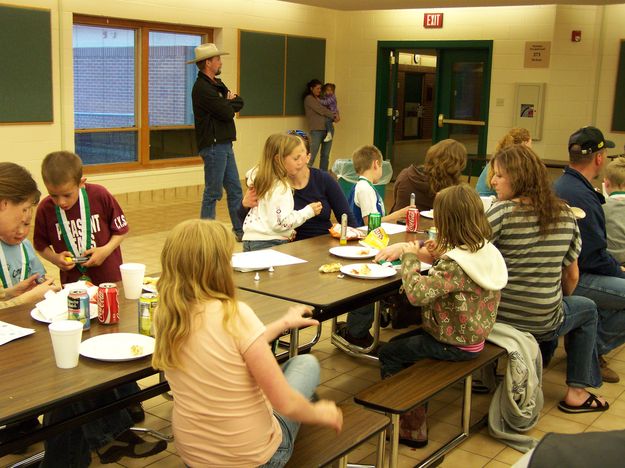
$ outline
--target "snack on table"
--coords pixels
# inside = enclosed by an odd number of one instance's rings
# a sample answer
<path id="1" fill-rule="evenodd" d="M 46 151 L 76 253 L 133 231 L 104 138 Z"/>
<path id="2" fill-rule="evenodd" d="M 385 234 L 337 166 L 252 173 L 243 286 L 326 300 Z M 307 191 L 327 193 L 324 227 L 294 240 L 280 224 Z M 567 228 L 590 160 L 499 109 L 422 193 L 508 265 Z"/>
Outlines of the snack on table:
<path id="1" fill-rule="evenodd" d="M 364 240 L 360 242 L 361 246 L 370 247 L 381 250 L 388 246 L 389 242 L 389 236 L 382 227 L 379 227 L 368 233 L 368 234 Z"/>
<path id="2" fill-rule="evenodd" d="M 129 348 L 131 348 L 131 355 L 134 356 L 138 356 L 143 354 L 143 346 L 137 345 L 133 345 Z"/>
<path id="3" fill-rule="evenodd" d="M 351 270 L 351 273 L 357 275 L 364 276 L 368 276 L 371 272 L 371 268 L 366 264 L 364 264 L 357 269 L 355 269 L 355 268 Z"/>
<path id="4" fill-rule="evenodd" d="M 362 239 L 365 237 L 365 233 L 357 229 L 348 226 L 346 232 L 346 240 L 353 240 Z M 331 236 L 335 238 L 340 239 L 341 235 L 341 224 L 337 223 L 332 226 L 329 230 Z"/>
<path id="5" fill-rule="evenodd" d="M 330 263 L 322 265 L 319 268 L 319 272 L 326 273 L 331 273 L 340 271 L 342 264 L 338 262 L 333 262 L 335 263 Z"/>

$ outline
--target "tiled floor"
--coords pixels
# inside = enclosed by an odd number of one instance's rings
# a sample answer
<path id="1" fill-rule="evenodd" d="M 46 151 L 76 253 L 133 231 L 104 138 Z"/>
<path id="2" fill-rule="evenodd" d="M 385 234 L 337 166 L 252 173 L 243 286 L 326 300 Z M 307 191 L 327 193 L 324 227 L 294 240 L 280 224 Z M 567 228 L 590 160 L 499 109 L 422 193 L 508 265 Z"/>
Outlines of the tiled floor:
<path id="1" fill-rule="evenodd" d="M 574 433 L 625 428 L 625 349 L 616 350 L 609 357 L 611 367 L 621 376 L 622 382 L 618 384 L 604 384 L 598 392 L 606 397 L 612 406 L 608 412 L 599 414 L 566 415 L 555 407 L 565 391 L 565 370 L 564 351 L 560 346 L 550 367 L 545 370 L 543 384 L 545 403 L 539 422 L 528 434 L 538 439 L 548 432 Z M 200 203 L 198 198 L 153 202 L 131 203 L 124 207 L 132 231 L 123 244 L 124 260 L 146 263 L 148 272 L 159 272 L 159 253 L 168 230 L 178 222 L 198 215 Z M 319 359 L 322 368 L 321 383 L 318 393 L 321 397 L 349 403 L 354 393 L 379 380 L 378 367 L 346 356 L 339 351 L 329 342 L 329 323 L 324 326 L 320 342 L 311 351 Z M 443 393 L 429 404 L 429 446 L 419 450 L 400 447 L 399 467 L 411 467 L 458 432 L 460 419 L 461 387 L 456 387 Z M 489 437 L 485 427 L 445 457 L 442 467 L 503 467 L 512 465 L 522 454 Z M 172 403 L 160 396 L 144 402 L 146 420 L 143 426 L 170 433 Z M 183 467 L 172 443 L 166 451 L 147 459 L 122 459 L 116 466 L 133 467 Z M 374 442 L 369 442 L 349 455 L 349 462 L 374 463 Z M 486 413 L 490 400 L 490 395 L 474 395 L 474 413 L 478 416 Z M 220 202 L 217 218 L 225 222 L 228 218 L 224 202 Z M 25 456 L 0 457 L 0 467 Z M 389 328 L 382 331 L 382 339 L 387 340 L 398 332 Z M 302 331 L 302 342 L 311 336 L 311 331 Z M 41 449 L 40 445 L 31 448 L 30 453 L 35 453 Z M 92 466 L 100 466 L 94 454 Z M 54 268 L 48 267 L 48 271 L 55 272 Z"/>

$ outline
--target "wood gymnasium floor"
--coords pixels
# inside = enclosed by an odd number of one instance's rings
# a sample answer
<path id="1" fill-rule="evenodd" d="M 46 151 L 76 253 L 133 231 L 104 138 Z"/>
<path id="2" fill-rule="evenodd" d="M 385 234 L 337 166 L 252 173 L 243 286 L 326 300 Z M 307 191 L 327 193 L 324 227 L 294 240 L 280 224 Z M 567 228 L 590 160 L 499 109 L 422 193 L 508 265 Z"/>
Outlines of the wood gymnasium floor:
<path id="1" fill-rule="evenodd" d="M 598 392 L 606 397 L 612 407 L 607 412 L 571 415 L 560 412 L 556 406 L 565 392 L 565 367 L 564 352 L 561 345 L 552 363 L 544 372 L 543 383 L 545 403 L 539 423 L 528 434 L 539 439 L 547 432 L 578 433 L 588 431 L 602 431 L 623 428 L 625 419 L 625 349 L 616 350 L 609 356 L 610 366 L 622 377 L 619 384 L 604 384 Z M 180 221 L 198 216 L 201 196 L 199 189 L 171 195 L 160 201 L 147 201 L 120 199 L 132 230 L 122 246 L 125 261 L 146 263 L 148 272 L 160 272 L 159 253 L 168 230 Z M 377 367 L 346 356 L 336 349 L 329 341 L 330 323 L 325 323 L 320 343 L 311 352 L 320 360 L 322 371 L 318 396 L 339 401 L 351 401 L 352 395 L 380 379 Z M 426 454 L 439 447 L 456 432 L 460 420 L 461 388 L 457 387 L 448 390 L 431 402 L 429 408 L 429 446 L 419 450 L 401 446 L 399 467 L 411 467 Z M 485 427 L 445 457 L 442 467 L 487 467 L 494 468 L 511 466 L 522 454 L 490 437 Z M 142 426 L 170 433 L 172 402 L 160 396 L 144 402 L 146 420 Z M 166 451 L 146 459 L 123 459 L 115 466 L 132 467 L 182 467 L 183 463 L 177 455 L 173 443 Z M 374 463 L 374 442 L 370 441 L 349 455 L 349 462 Z M 491 395 L 475 395 L 473 397 L 474 411 L 486 413 Z M 225 200 L 218 204 L 218 220 L 229 222 Z M 0 457 L 0 466 L 4 466 L 25 456 Z M 387 340 L 400 331 L 389 328 L 382 330 L 382 339 Z M 392 188 L 387 186 L 387 206 L 392 206 Z M 303 330 L 301 341 L 307 340 L 312 333 Z M 41 444 L 29 449 L 29 454 L 41 450 Z M 94 453 L 92 466 L 101 466 Z M 47 266 L 53 277 L 56 269 Z"/>

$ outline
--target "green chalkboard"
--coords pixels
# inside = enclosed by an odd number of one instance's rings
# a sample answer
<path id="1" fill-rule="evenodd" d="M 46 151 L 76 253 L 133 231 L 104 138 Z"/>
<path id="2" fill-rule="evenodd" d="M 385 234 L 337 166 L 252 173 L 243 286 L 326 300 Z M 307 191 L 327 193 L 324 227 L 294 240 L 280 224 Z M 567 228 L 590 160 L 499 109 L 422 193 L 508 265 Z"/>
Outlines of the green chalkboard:
<path id="1" fill-rule="evenodd" d="M 612 131 L 625 131 L 625 41 L 621 41 L 620 45 L 619 60 L 614 100 L 612 123 Z"/>
<path id="2" fill-rule="evenodd" d="M 246 103 L 239 115 L 244 116 L 302 115 L 304 111 L 303 106 L 303 96 L 307 82 L 314 78 L 323 80 L 325 67 L 325 39 L 299 37 L 246 31 L 240 31 L 239 40 L 239 92 Z"/>
<path id="3" fill-rule="evenodd" d="M 244 116 L 261 115 L 282 115 L 284 103 L 285 63 L 285 52 L 286 36 L 278 35 L 240 31 L 240 57 L 239 76 L 240 88 L 239 92 L 245 103 L 240 115 Z"/>
<path id="4" fill-rule="evenodd" d="M 0 123 L 53 122 L 52 83 L 51 38 L 50 11 L 0 6 L 0 61 L 2 68 L 0 75 Z"/>
<path id="5" fill-rule="evenodd" d="M 287 36 L 287 67 L 285 115 L 304 115 L 303 98 L 304 93 L 306 90 L 306 84 L 311 80 L 316 78 L 324 83 L 325 69 L 325 40 L 323 39 Z"/>

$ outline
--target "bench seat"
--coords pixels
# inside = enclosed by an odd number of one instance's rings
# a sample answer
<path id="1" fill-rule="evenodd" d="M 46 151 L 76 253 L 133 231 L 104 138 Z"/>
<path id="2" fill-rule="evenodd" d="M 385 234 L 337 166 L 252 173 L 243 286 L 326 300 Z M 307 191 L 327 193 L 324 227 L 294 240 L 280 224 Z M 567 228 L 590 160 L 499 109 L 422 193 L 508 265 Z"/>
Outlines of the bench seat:
<path id="1" fill-rule="evenodd" d="M 345 466 L 347 454 L 373 436 L 378 435 L 378 466 L 382 466 L 385 439 L 384 438 L 385 431 L 390 424 L 390 420 L 387 416 L 368 410 L 356 405 L 349 404 L 340 406 L 343 413 L 343 429 L 339 435 L 327 427 L 314 425 L 302 425 L 297 436 L 294 451 L 286 467 L 292 468 L 313 467 L 321 467 L 326 466 L 337 460 L 340 460 L 339 466 Z"/>
<path id="2" fill-rule="evenodd" d="M 478 357 L 469 361 L 455 362 L 427 359 L 417 361 L 412 365 L 387 379 L 383 380 L 360 392 L 354 398 L 355 402 L 371 409 L 391 415 L 393 434 L 391 449 L 391 467 L 397 467 L 398 440 L 399 416 L 425 403 L 436 395 L 459 381 L 464 380 L 463 417 L 462 424 L 463 432 L 424 461 L 424 466 L 441 457 L 452 448 L 457 445 L 468 436 L 470 419 L 472 374 L 501 357 L 506 356 L 506 350 L 490 343 L 486 343 L 485 347 Z"/>

